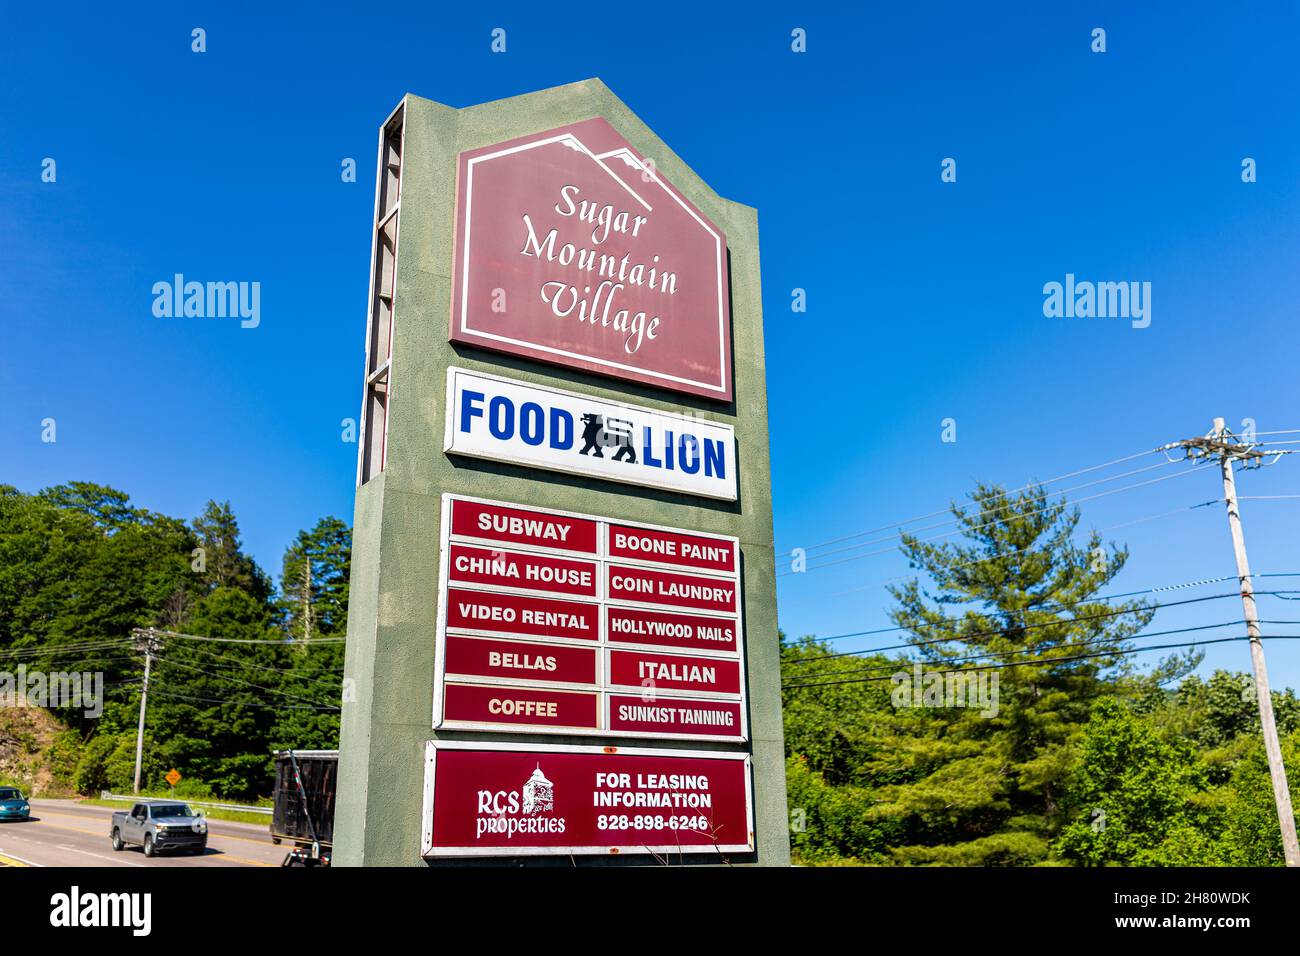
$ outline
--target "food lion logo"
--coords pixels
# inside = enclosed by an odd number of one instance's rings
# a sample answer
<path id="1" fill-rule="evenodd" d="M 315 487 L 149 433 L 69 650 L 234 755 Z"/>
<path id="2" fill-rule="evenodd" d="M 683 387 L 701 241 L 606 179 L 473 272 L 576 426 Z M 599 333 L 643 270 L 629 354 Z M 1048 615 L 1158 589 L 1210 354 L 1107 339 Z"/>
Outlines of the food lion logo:
<path id="1" fill-rule="evenodd" d="M 628 420 L 590 413 L 582 415 L 583 431 L 582 435 L 583 445 L 578 454 L 585 455 L 594 452 L 594 458 L 604 458 L 602 448 L 618 448 L 617 452 L 613 454 L 613 461 L 626 460 L 633 465 L 638 462 L 632 439 L 633 423 Z"/>
<path id="2" fill-rule="evenodd" d="M 491 835 L 504 836 L 508 841 L 521 834 L 565 833 L 566 822 L 563 817 L 554 816 L 554 785 L 537 766 L 519 790 L 509 791 L 478 790 L 477 797 L 476 839 Z"/>

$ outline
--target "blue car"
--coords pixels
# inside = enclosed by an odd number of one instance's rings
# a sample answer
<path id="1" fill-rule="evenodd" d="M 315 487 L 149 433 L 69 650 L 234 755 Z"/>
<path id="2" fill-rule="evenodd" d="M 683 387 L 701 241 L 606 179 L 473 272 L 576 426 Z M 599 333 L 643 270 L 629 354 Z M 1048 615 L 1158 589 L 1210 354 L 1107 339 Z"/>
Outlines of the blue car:
<path id="1" fill-rule="evenodd" d="M 17 788 L 9 787 L 0 787 L 0 820 L 25 820 L 29 818 L 30 810 L 27 800 Z"/>

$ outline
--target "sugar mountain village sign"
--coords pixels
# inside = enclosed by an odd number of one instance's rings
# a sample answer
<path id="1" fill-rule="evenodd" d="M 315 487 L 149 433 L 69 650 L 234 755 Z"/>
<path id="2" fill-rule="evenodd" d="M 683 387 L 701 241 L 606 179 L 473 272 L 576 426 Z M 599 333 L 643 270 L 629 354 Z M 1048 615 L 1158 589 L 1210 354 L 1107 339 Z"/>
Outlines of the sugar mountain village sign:
<path id="1" fill-rule="evenodd" d="M 725 235 L 601 117 L 462 152 L 459 156 L 452 340 L 682 392 L 724 400 L 732 398 Z"/>
<path id="2" fill-rule="evenodd" d="M 756 213 L 716 195 L 597 79 L 458 110 L 408 94 L 381 126 L 335 835 L 335 865 L 562 864 L 717 864 L 785 865 L 789 862 Z"/>

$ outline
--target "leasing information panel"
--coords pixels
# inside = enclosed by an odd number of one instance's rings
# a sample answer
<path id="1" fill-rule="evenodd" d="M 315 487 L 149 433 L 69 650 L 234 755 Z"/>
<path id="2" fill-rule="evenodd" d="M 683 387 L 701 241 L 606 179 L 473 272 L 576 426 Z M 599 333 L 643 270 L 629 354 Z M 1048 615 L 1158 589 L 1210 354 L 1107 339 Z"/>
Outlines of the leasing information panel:
<path id="1" fill-rule="evenodd" d="M 645 749 L 432 741 L 427 745 L 422 855 L 426 857 L 662 853 L 666 854 L 751 852 L 754 847 L 750 759 L 748 754 Z"/>
<path id="2" fill-rule="evenodd" d="M 571 747 L 430 740 L 425 756 L 424 844 L 420 850 L 424 857 L 574 855 L 581 853 L 734 853 L 754 850 L 753 794 L 750 788 L 750 754 L 699 752 L 695 750 L 618 750 L 606 747 Z"/>
<path id="3" fill-rule="evenodd" d="M 732 742 L 748 740 L 738 539 L 444 494 L 433 728 Z"/>

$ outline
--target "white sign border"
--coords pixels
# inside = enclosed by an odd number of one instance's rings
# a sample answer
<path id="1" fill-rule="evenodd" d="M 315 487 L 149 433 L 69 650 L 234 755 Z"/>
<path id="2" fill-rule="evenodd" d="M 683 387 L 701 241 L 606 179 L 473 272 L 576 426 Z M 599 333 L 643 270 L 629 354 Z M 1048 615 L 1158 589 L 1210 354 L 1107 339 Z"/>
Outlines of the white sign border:
<path id="1" fill-rule="evenodd" d="M 752 755 L 748 753 L 647 748 L 492 742 L 428 740 L 426 744 L 421 833 L 421 858 L 460 857 L 501 857 L 574 855 L 613 856 L 630 854 L 677 853 L 701 854 L 726 853 L 753 853 L 756 848 L 754 818 Z M 462 750 L 512 751 L 528 753 L 556 753 L 675 757 L 743 761 L 744 769 L 747 833 L 747 844 L 719 844 L 684 847 L 679 844 L 601 846 L 495 847 L 434 847 L 432 840 L 434 787 L 438 749 Z"/>
<path id="2" fill-rule="evenodd" d="M 613 399 L 595 396 L 455 366 L 447 366 L 446 400 L 444 408 L 444 450 L 446 454 L 506 463 L 534 469 L 577 475 L 585 478 L 627 484 L 680 494 L 734 502 L 739 496 L 738 458 L 734 429 L 730 424 L 637 405 Z M 726 481 L 730 493 L 718 494 L 703 490 L 594 472 L 581 467 L 547 463 L 455 447 L 456 395 L 456 377 L 461 374 L 482 378 L 514 386 L 627 410 L 631 412 L 659 416 L 685 422 L 700 423 L 726 431 L 730 449 L 730 476 Z"/>
<path id="3" fill-rule="evenodd" d="M 666 740 L 744 744 L 750 743 L 747 654 L 741 589 L 740 544 L 738 537 L 659 525 L 444 492 L 441 501 L 438 601 L 435 636 L 435 667 L 431 721 L 433 730 L 601 737 L 623 739 Z M 732 542 L 735 556 L 737 600 L 735 616 L 737 641 L 736 654 L 741 674 L 739 699 L 741 720 L 740 735 L 691 734 L 664 732 L 614 731 L 607 728 L 610 694 L 628 695 L 629 689 L 610 686 L 606 672 L 610 650 L 617 649 L 696 656 L 687 648 L 666 648 L 629 642 L 610 643 L 605 632 L 607 614 L 598 612 L 598 636 L 595 642 L 584 641 L 576 646 L 593 646 L 597 652 L 597 676 L 598 718 L 604 726 L 587 728 L 446 720 L 444 716 L 445 658 L 447 630 L 446 615 L 449 580 L 449 556 L 451 541 L 451 507 L 454 500 L 594 521 L 597 527 L 597 553 L 589 557 L 599 565 L 609 565 L 607 534 L 609 523 L 660 531 L 685 533 Z M 507 678 L 475 680 L 467 676 L 457 676 L 454 682 L 546 690 L 594 690 L 573 685 L 540 685 Z M 734 695 L 679 689 L 656 689 L 656 694 L 666 699 L 695 699 L 707 701 L 735 701 Z M 608 604 L 603 573 L 598 575 L 598 596 L 593 600 L 598 606 Z M 477 635 L 459 628 L 454 631 L 470 636 L 503 637 L 499 634 Z M 657 609 L 679 613 L 683 609 L 666 607 Z M 513 543 L 495 542 L 514 548 Z M 722 658 L 723 651 L 712 653 Z"/>
<path id="4" fill-rule="evenodd" d="M 727 337 L 727 300 L 725 296 L 725 246 L 720 235 L 704 221 L 654 169 L 646 166 L 624 146 L 599 155 L 594 154 L 571 132 L 567 132 L 512 146 L 466 160 L 465 207 L 461 285 L 460 332 L 465 335 L 517 345 L 597 365 L 716 392 L 716 399 L 726 394 L 728 377 L 731 373 Z M 652 207 L 601 160 L 614 156 L 646 174 L 714 238 L 716 257 L 720 379 L 717 384 L 689 379 L 527 341 L 471 328 L 468 312 L 468 298 L 470 282 L 470 235 L 472 224 L 473 175 L 476 164 L 559 142 L 576 148 L 595 162 L 630 193 L 649 211 Z M 616 372 L 606 372 L 622 380 L 630 380 Z"/>

